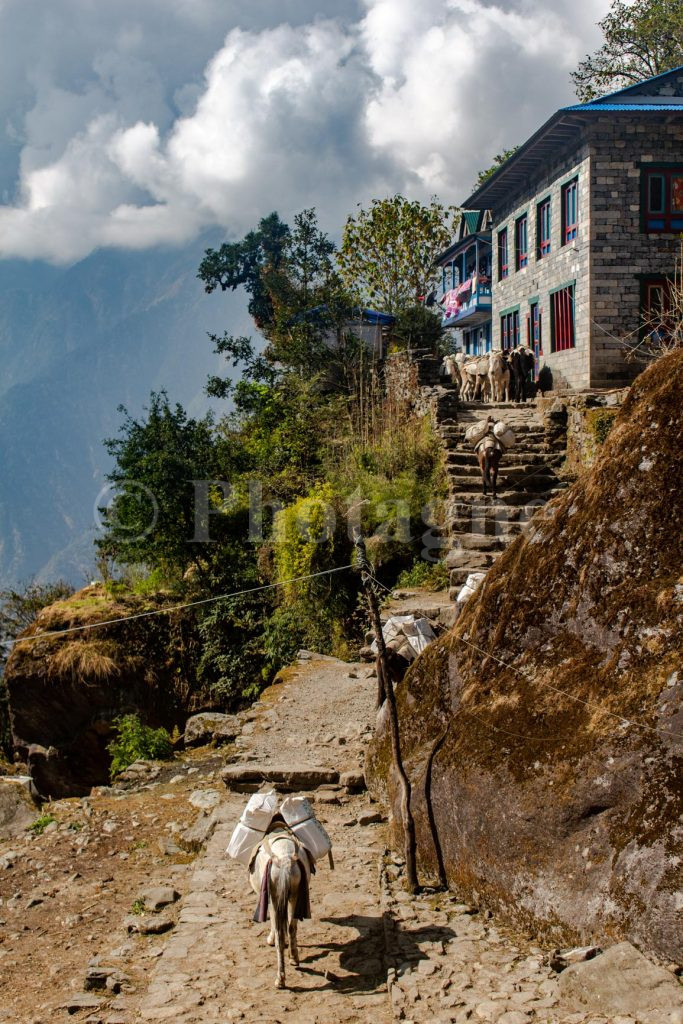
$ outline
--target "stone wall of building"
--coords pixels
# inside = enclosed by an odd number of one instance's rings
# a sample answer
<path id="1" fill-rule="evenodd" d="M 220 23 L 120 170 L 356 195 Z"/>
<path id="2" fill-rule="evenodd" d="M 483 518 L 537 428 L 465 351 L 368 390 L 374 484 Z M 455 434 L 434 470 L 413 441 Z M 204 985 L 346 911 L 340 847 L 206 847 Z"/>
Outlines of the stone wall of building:
<path id="1" fill-rule="evenodd" d="M 678 234 L 645 233 L 641 228 L 641 165 L 678 162 L 683 167 L 683 122 L 680 115 L 648 113 L 646 122 L 630 112 L 616 116 L 607 114 L 592 122 L 589 136 L 591 151 L 591 320 L 591 386 L 612 387 L 635 375 L 643 367 L 624 362 L 625 342 L 636 340 L 641 323 L 641 275 L 672 275 L 679 245 Z"/>
<path id="2" fill-rule="evenodd" d="M 527 342 L 526 318 L 532 301 L 538 301 L 541 314 L 543 355 L 540 364 L 551 372 L 554 388 L 608 388 L 628 384 L 642 367 L 624 359 L 629 343 L 636 343 L 641 325 L 641 282 L 648 275 L 672 275 L 679 243 L 677 234 L 646 233 L 641 228 L 641 176 L 644 165 L 683 163 L 683 122 L 673 113 L 652 113 L 640 118 L 630 111 L 617 114 L 611 111 L 589 123 L 582 148 L 561 153 L 542 178 L 530 182 L 527 190 L 507 207 L 496 210 L 493 228 L 494 264 L 493 309 L 493 348 L 501 348 L 501 315 L 519 307 L 521 341 Z M 550 293 L 555 288 L 575 282 L 575 348 L 561 352 L 551 353 Z M 579 212 L 577 239 L 562 245 L 562 186 L 577 175 Z M 549 196 L 551 200 L 551 252 L 539 260 L 537 252 L 537 204 Z M 515 270 L 515 222 L 526 211 L 528 218 L 529 263 L 525 269 Z M 510 276 L 498 281 L 497 234 L 505 226 L 508 230 Z"/>
<path id="3" fill-rule="evenodd" d="M 574 149 L 558 158 L 541 179 L 531 184 L 522 197 L 518 197 L 514 205 L 496 212 L 492 235 L 494 252 L 493 319 L 493 349 L 501 348 L 501 315 L 519 306 L 521 342 L 527 343 L 526 319 L 530 308 L 530 300 L 538 300 L 541 314 L 542 344 L 543 354 L 540 365 L 550 370 L 554 387 L 584 388 L 590 386 L 589 355 L 590 330 L 589 243 L 591 235 L 590 200 L 590 155 L 587 143 L 578 152 Z M 575 348 L 551 354 L 550 291 L 562 285 L 575 282 Z M 578 237 L 567 245 L 561 245 L 561 186 L 578 175 Z M 551 200 L 551 251 L 541 259 L 536 258 L 536 206 L 548 196 Z M 528 267 L 515 270 L 515 222 L 526 211 L 528 218 L 528 238 L 529 258 Z M 497 244 L 499 232 L 504 226 L 508 229 L 509 275 L 505 280 L 498 280 Z"/>

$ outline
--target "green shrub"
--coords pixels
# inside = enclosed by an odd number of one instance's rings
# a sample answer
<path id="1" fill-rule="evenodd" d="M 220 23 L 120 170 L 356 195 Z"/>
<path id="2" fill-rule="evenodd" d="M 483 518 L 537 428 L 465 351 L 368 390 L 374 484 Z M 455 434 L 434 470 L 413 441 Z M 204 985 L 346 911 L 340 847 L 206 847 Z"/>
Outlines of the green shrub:
<path id="1" fill-rule="evenodd" d="M 605 441 L 611 430 L 616 416 L 616 410 L 601 410 L 593 416 L 592 428 L 595 440 L 598 445 L 602 445 Z"/>
<path id="2" fill-rule="evenodd" d="M 56 820 L 53 814 L 45 813 L 40 815 L 32 825 L 28 827 L 27 831 L 29 831 L 35 835 L 42 835 L 47 827 L 49 825 Z"/>
<path id="3" fill-rule="evenodd" d="M 436 590 L 443 590 L 449 585 L 449 572 L 444 562 L 430 563 L 423 560 L 417 560 L 410 569 L 404 570 L 398 577 L 396 587 L 421 587 Z"/>
<path id="4" fill-rule="evenodd" d="M 141 759 L 152 759 L 161 760 L 171 758 L 173 751 L 172 739 L 165 727 L 154 729 L 144 725 L 136 714 L 129 714 L 115 719 L 116 737 L 107 748 L 112 757 L 110 775 L 112 779 L 135 761 Z"/>

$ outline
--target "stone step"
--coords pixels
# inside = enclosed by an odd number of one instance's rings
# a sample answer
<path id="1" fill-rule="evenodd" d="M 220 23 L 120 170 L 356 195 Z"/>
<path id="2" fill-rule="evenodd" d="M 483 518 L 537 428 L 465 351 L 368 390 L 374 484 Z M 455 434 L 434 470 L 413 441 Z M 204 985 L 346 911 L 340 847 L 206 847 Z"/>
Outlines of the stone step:
<path id="1" fill-rule="evenodd" d="M 446 565 L 449 570 L 457 568 L 467 568 L 471 571 L 478 571 L 490 567 L 501 552 L 500 551 L 490 552 L 481 552 L 455 549 L 447 554 L 446 561 Z"/>
<path id="2" fill-rule="evenodd" d="M 476 550 L 481 552 L 485 552 L 502 550 L 509 542 L 509 535 L 505 538 L 501 536 L 488 536 L 481 534 L 474 534 L 466 532 L 452 538 L 452 544 L 451 551 L 458 550 Z"/>
<path id="3" fill-rule="evenodd" d="M 502 519 L 517 519 L 526 505 L 533 509 L 549 500 L 546 494 L 542 493 L 531 496 L 526 491 L 499 491 L 495 503 L 491 495 L 484 496 L 480 491 L 467 490 L 455 492 L 449 495 L 446 510 L 446 518 L 466 516 L 498 516 Z"/>
<path id="4" fill-rule="evenodd" d="M 564 457 L 564 452 L 552 449 L 546 443 L 519 445 L 513 452 L 505 453 L 501 461 L 501 467 L 518 464 L 527 461 L 536 464 L 542 460 L 554 465 L 560 465 Z M 456 464 L 466 462 L 473 464 L 478 464 L 476 455 L 468 445 L 456 443 L 442 446 L 446 463 Z"/>
<path id="5" fill-rule="evenodd" d="M 449 582 L 450 586 L 455 586 L 464 584 L 469 574 L 475 572 L 487 572 L 492 567 L 493 561 L 489 564 L 485 565 L 479 565 L 475 564 L 456 567 L 449 570 Z"/>
<path id="6" fill-rule="evenodd" d="M 497 490 L 499 499 L 509 500 L 508 496 L 514 494 L 523 499 L 527 494 L 535 498 L 547 491 L 554 482 L 554 478 L 547 472 L 532 475 L 520 475 L 516 478 L 513 474 L 505 473 L 499 473 Z M 474 493 L 482 493 L 482 487 L 481 474 L 468 475 L 462 472 L 456 475 L 448 473 L 449 485 L 457 494 Z"/>
<path id="7" fill-rule="evenodd" d="M 547 439 L 545 431 L 541 429 L 521 427 L 513 425 L 513 429 L 516 435 L 516 448 L 520 447 L 529 443 L 545 443 Z M 454 432 L 448 436 L 450 440 L 460 437 L 460 442 L 466 447 L 470 447 L 470 443 L 465 438 L 465 434 L 470 424 L 463 424 L 459 435 Z"/>
<path id="8" fill-rule="evenodd" d="M 539 430 L 519 430 L 514 427 L 516 435 L 516 448 L 522 447 L 529 443 L 547 443 L 547 436 L 545 431 Z M 465 433 L 470 424 L 466 424 L 457 431 L 450 431 L 445 439 L 451 442 L 455 440 L 467 448 L 471 448 L 470 442 L 465 439 Z"/>
<path id="9" fill-rule="evenodd" d="M 544 464 L 550 466 L 555 466 L 561 464 L 562 456 L 558 454 L 551 454 L 540 452 L 513 451 L 504 455 L 501 465 L 502 469 L 506 466 L 517 466 L 528 465 L 534 467 Z M 477 458 L 471 451 L 461 450 L 449 450 L 446 455 L 446 462 L 448 466 L 463 465 L 478 466 Z"/>
<path id="10" fill-rule="evenodd" d="M 271 765 L 256 765 L 251 763 L 246 766 L 242 765 L 229 765 L 220 772 L 222 780 L 228 789 L 234 792 L 246 793 L 255 792 L 265 783 L 270 783 L 279 792 L 288 792 L 317 789 L 320 785 L 339 784 L 339 772 L 325 768 L 307 766 L 297 767 L 275 767 Z"/>
<path id="11" fill-rule="evenodd" d="M 507 409 L 519 411 L 527 411 L 531 414 L 537 412 L 537 404 L 531 400 L 524 403 L 510 402 L 487 403 L 473 402 L 465 402 L 461 403 L 461 409 L 469 411 L 479 411 L 489 409 Z"/>
<path id="12" fill-rule="evenodd" d="M 485 569 L 471 569 L 463 567 L 458 567 L 450 570 L 449 578 L 450 582 L 449 595 L 453 592 L 450 588 L 457 588 L 455 596 L 457 596 L 457 592 L 464 583 L 465 583 L 470 572 L 488 571 Z"/>
<path id="13" fill-rule="evenodd" d="M 454 543 L 464 538 L 481 539 L 500 539 L 505 547 L 516 536 L 522 532 L 525 523 L 517 522 L 498 522 L 492 519 L 486 519 L 472 520 L 463 519 L 453 520 L 451 539 Z"/>
<path id="14" fill-rule="evenodd" d="M 498 473 L 499 481 L 504 478 L 510 480 L 518 481 L 527 476 L 540 477 L 555 477 L 556 473 L 554 467 L 548 465 L 546 461 L 540 458 L 535 462 L 521 462 L 516 464 L 504 463 L 500 466 Z M 449 459 L 445 467 L 449 478 L 455 481 L 458 476 L 476 477 L 481 479 L 481 470 L 477 462 L 472 459 L 467 460 L 463 459 L 453 460 Z"/>

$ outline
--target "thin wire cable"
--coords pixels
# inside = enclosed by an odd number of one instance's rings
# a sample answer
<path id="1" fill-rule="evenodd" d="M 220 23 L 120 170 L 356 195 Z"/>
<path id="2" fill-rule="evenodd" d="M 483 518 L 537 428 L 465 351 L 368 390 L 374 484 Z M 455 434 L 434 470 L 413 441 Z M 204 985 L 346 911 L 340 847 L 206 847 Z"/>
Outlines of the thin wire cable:
<path id="1" fill-rule="evenodd" d="M 59 630 L 46 631 L 29 636 L 1 642 L 1 646 L 12 647 L 20 643 L 31 642 L 45 637 L 60 636 L 76 632 L 99 628 L 104 626 L 165 614 L 171 614 L 178 611 L 244 595 L 263 591 L 344 571 L 353 568 L 352 564 L 342 566 L 274 583 L 259 586 L 169 607 L 151 610 L 93 623 L 84 624 Z"/>
<path id="2" fill-rule="evenodd" d="M 386 591 L 387 593 L 392 594 L 396 588 L 389 588 L 370 573 L 366 572 L 367 576 L 375 583 Z"/>
<path id="3" fill-rule="evenodd" d="M 535 680 L 555 692 L 587 707 L 592 708 L 610 716 L 629 726 L 634 725 L 660 735 L 660 730 L 639 720 L 637 716 L 628 718 L 611 711 L 601 705 L 576 696 L 553 685 L 542 679 Z M 456 639 L 480 653 L 522 676 L 527 682 L 531 682 L 528 676 L 519 668 L 488 652 L 462 637 L 457 636 Z M 683 735 L 670 730 L 666 735 L 683 740 Z"/>
<path id="4" fill-rule="evenodd" d="M 457 709 L 474 718 L 478 721 L 486 728 L 502 734 L 532 742 L 541 743 L 555 742 L 554 737 L 541 737 L 509 731 L 486 721 L 474 712 L 461 706 Z"/>
<path id="5" fill-rule="evenodd" d="M 641 721 L 636 717 L 628 718 L 611 711 L 601 705 L 576 696 L 541 679 L 537 679 L 536 681 L 557 693 L 586 706 L 602 712 L 616 719 L 629 726 L 634 725 L 652 732 L 661 736 L 661 729 L 649 725 Z M 529 677 L 518 667 L 509 663 L 462 637 L 456 635 L 455 639 L 521 676 L 529 683 Z M 368 577 L 387 591 L 393 592 L 368 572 Z M 665 734 L 683 741 L 683 735 L 673 731 L 669 731 Z M 540 742 L 548 742 L 537 737 L 526 736 L 522 737 L 520 733 L 520 738 L 536 739 Z M 475 714 L 463 708 L 467 713 Z"/>

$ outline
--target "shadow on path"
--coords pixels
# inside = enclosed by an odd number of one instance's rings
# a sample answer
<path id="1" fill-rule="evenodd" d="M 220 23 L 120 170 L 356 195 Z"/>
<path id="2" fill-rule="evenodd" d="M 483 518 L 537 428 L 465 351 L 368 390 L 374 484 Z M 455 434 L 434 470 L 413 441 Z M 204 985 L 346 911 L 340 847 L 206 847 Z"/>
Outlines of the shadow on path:
<path id="1" fill-rule="evenodd" d="M 386 969 L 384 959 L 384 919 L 380 916 L 349 915 L 342 917 L 328 917 L 320 920 L 335 927 L 355 929 L 358 934 L 344 942 L 331 941 L 318 943 L 305 954 L 306 947 L 300 944 L 301 960 L 299 972 L 318 977 L 326 982 L 318 990 L 333 990 L 349 994 L 359 994 L 383 991 L 386 981 Z M 419 942 L 446 942 L 456 935 L 452 928 L 436 926 L 405 930 L 392 919 L 392 941 L 401 946 L 401 959 L 415 961 L 427 958 L 420 948 Z M 330 952 L 337 955 L 341 969 L 349 973 L 342 977 L 328 976 L 324 970 L 318 970 L 311 965 L 326 958 Z M 302 991 L 295 985 L 287 985 L 293 991 Z"/>

